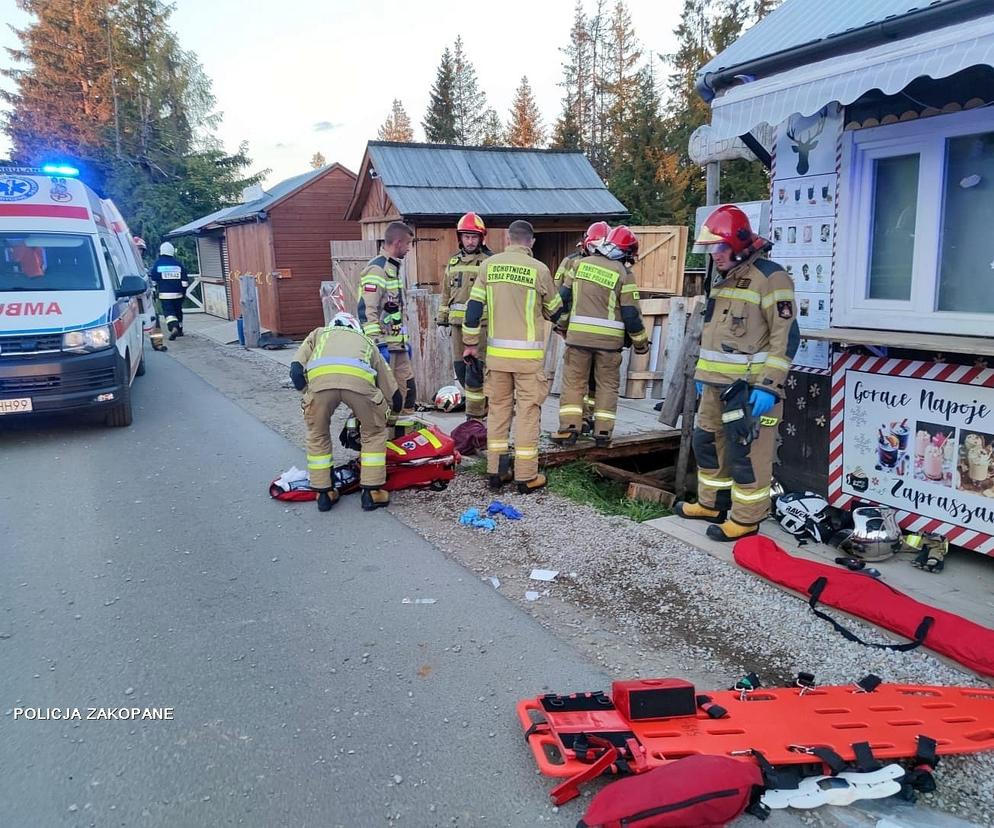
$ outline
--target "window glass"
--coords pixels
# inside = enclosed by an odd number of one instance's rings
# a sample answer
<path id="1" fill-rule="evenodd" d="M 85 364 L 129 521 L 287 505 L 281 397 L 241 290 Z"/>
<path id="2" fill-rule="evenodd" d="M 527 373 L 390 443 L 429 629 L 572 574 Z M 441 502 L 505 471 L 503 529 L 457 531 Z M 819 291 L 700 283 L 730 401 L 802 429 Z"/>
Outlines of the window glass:
<path id="1" fill-rule="evenodd" d="M 100 242 L 105 262 L 107 266 L 111 279 L 112 286 L 116 289 L 120 287 L 120 278 L 118 270 L 113 257 L 110 252 L 108 245 L 105 239 L 101 237 Z"/>
<path id="2" fill-rule="evenodd" d="M 908 301 L 911 296 L 919 169 L 918 154 L 878 159 L 874 163 L 873 198 L 873 215 L 871 227 L 871 251 L 867 297 L 871 299 Z"/>
<path id="3" fill-rule="evenodd" d="M 994 313 L 994 195 L 994 131 L 980 134 L 952 138 L 947 141 L 937 308 L 942 311 Z"/>
<path id="4" fill-rule="evenodd" d="M 91 239 L 83 235 L 54 233 L 0 232 L 0 291 L 96 290 L 103 286 Z"/>

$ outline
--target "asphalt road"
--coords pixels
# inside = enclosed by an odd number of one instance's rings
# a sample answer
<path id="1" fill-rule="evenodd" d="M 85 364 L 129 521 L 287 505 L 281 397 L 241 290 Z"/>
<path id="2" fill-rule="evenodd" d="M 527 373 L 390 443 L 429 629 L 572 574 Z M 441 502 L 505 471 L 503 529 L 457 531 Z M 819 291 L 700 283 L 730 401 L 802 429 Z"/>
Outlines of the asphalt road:
<path id="1" fill-rule="evenodd" d="M 219 826 L 513 825 L 576 824 L 583 801 L 554 813 L 513 716 L 516 699 L 550 690 L 606 688 L 608 680 L 483 582 L 447 558 L 385 512 L 364 514 L 353 496 L 323 515 L 312 504 L 281 504 L 268 498 L 268 481 L 282 470 L 305 460 L 295 448 L 167 355 L 148 353 L 148 375 L 135 381 L 135 425 L 124 430 L 59 418 L 0 426 L 0 826 L 118 825 Z M 86 720 L 89 708 L 173 708 L 172 721 Z M 14 719 L 14 708 L 79 708 L 83 721 Z M 402 604 L 402 600 L 436 598 L 435 604 Z"/>

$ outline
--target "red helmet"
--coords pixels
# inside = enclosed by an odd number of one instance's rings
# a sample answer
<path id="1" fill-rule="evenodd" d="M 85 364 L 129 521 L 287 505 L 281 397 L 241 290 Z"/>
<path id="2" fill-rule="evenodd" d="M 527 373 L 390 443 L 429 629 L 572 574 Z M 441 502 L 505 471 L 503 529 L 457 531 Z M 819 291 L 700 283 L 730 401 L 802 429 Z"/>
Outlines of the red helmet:
<path id="1" fill-rule="evenodd" d="M 585 251 L 590 252 L 594 250 L 607 239 L 611 229 L 606 221 L 599 221 L 590 225 L 586 231 L 580 245 Z"/>
<path id="2" fill-rule="evenodd" d="M 474 233 L 480 236 L 481 240 L 486 238 L 487 229 L 484 222 L 480 216 L 473 212 L 469 212 L 462 216 L 457 224 L 457 233 Z"/>
<path id="3" fill-rule="evenodd" d="M 611 229 L 604 243 L 598 248 L 604 255 L 613 260 L 635 260 L 638 254 L 639 244 L 637 236 L 625 224 Z"/>
<path id="4" fill-rule="evenodd" d="M 747 216 L 741 209 L 732 205 L 723 205 L 714 210 L 705 221 L 699 236 L 696 240 L 695 244 L 706 245 L 724 243 L 729 245 L 733 253 L 739 254 L 751 245 L 755 237 Z"/>

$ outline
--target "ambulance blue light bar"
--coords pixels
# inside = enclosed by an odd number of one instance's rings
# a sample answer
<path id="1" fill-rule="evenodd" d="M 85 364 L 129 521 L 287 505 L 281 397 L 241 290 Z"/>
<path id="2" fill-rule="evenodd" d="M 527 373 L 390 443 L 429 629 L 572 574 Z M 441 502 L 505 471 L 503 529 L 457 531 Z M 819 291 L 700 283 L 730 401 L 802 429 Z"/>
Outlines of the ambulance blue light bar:
<path id="1" fill-rule="evenodd" d="M 48 175 L 59 176 L 74 177 L 79 175 L 79 169 L 67 164 L 44 164 L 40 171 Z"/>

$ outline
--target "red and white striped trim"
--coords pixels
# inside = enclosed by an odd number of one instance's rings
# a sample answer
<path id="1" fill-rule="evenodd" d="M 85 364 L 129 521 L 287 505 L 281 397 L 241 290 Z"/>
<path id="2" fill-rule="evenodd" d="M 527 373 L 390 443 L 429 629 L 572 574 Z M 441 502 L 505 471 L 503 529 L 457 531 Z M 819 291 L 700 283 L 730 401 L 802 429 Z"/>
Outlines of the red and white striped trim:
<path id="1" fill-rule="evenodd" d="M 858 498 L 842 492 L 843 476 L 844 412 L 846 372 L 851 369 L 880 375 L 901 376 L 917 379 L 952 382 L 959 384 L 994 388 L 994 369 L 884 357 L 866 356 L 843 352 L 836 356 L 832 371 L 831 422 L 829 457 L 829 503 L 840 508 L 847 508 L 859 499 L 867 502 L 868 498 Z M 994 555 L 994 536 L 907 511 L 894 509 L 899 523 L 905 531 L 937 532 L 946 536 L 951 543 L 988 555 Z"/>

